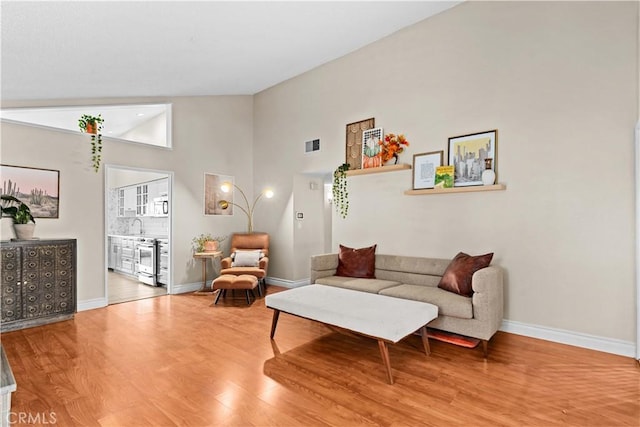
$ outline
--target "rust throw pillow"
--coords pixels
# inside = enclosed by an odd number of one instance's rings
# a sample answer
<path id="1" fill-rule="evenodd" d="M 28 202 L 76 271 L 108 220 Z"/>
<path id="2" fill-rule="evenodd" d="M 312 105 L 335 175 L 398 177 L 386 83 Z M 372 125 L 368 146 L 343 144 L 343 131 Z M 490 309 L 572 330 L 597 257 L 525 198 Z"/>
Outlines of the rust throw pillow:
<path id="1" fill-rule="evenodd" d="M 336 275 L 339 276 L 361 278 L 375 278 L 375 251 L 377 244 L 370 247 L 355 249 L 340 245 L 339 258 Z"/>
<path id="2" fill-rule="evenodd" d="M 456 255 L 447 268 L 438 285 L 439 288 L 465 296 L 470 296 L 473 294 L 472 283 L 472 277 L 475 272 L 490 265 L 494 253 L 477 256 L 472 256 L 461 252 Z"/>

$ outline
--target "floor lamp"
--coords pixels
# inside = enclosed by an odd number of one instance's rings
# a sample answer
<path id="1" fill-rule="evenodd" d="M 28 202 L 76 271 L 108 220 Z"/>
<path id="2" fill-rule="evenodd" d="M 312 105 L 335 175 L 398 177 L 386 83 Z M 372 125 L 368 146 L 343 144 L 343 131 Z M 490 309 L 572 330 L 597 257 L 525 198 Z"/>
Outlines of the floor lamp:
<path id="1" fill-rule="evenodd" d="M 248 221 L 248 233 L 253 233 L 253 214 L 257 203 L 262 197 L 271 198 L 274 196 L 274 192 L 270 189 L 263 190 L 255 199 L 251 205 L 243 190 L 236 185 L 229 182 L 224 182 L 221 187 L 222 191 L 225 193 L 229 193 L 234 186 L 242 196 L 246 206 L 244 207 L 235 203 L 225 200 L 221 200 L 217 203 L 222 210 L 227 209 L 231 205 L 235 206 L 241 210 L 247 215 Z"/>

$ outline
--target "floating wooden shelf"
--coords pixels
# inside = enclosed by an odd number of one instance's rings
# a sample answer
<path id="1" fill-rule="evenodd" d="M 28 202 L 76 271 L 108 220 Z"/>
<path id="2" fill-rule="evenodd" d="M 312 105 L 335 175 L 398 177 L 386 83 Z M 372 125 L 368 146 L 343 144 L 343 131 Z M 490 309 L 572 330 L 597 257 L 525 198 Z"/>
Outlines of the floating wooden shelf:
<path id="1" fill-rule="evenodd" d="M 411 169 L 412 166 L 409 164 L 394 164 L 396 165 L 391 165 L 372 168 L 361 169 L 347 170 L 346 173 L 347 176 L 352 176 L 369 174 L 378 173 L 389 172 L 401 170 Z"/>
<path id="2" fill-rule="evenodd" d="M 495 185 L 484 186 L 486 185 L 474 186 L 459 187 L 449 188 L 427 189 L 413 190 L 407 190 L 403 193 L 406 195 L 429 195 L 436 194 L 455 193 L 476 192 L 493 191 L 506 190 L 506 186 L 503 184 L 493 184 Z"/>

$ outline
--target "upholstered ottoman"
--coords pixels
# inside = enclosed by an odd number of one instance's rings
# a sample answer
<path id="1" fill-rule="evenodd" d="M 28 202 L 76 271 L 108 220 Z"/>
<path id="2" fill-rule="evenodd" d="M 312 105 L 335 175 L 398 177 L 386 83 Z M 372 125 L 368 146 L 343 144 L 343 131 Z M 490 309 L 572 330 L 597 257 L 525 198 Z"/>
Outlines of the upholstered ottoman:
<path id="1" fill-rule="evenodd" d="M 215 300 L 216 305 L 221 295 L 225 294 L 228 289 L 234 290 L 235 289 L 241 289 L 245 290 L 247 304 L 250 304 L 250 298 L 249 293 L 253 294 L 253 290 L 258 284 L 258 279 L 252 275 L 238 275 L 224 274 L 213 280 L 212 285 L 212 290 L 220 290 Z"/>

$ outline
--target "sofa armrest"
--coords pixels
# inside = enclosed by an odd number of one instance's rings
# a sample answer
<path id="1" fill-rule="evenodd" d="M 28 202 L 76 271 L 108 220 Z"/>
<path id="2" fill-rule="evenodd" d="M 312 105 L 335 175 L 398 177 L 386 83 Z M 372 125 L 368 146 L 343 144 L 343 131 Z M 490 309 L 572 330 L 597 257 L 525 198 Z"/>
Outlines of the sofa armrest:
<path id="1" fill-rule="evenodd" d="M 221 260 L 221 268 L 223 269 L 230 268 L 232 263 L 232 261 L 231 257 L 226 257 Z"/>
<path id="2" fill-rule="evenodd" d="M 501 326 L 503 318 L 504 297 L 503 294 L 503 268 L 496 266 L 490 266 L 476 271 L 472 278 L 472 286 L 474 293 L 472 297 L 473 311 L 474 318 L 489 324 L 495 332 Z"/>
<path id="3" fill-rule="evenodd" d="M 262 257 L 259 261 L 259 263 L 258 267 L 266 272 L 268 268 L 269 258 L 265 256 L 266 257 Z"/>
<path id="4" fill-rule="evenodd" d="M 326 277 L 335 275 L 338 265 L 338 253 L 332 254 L 324 254 L 311 256 L 310 267 L 310 284 L 314 284 L 318 278 Z"/>

